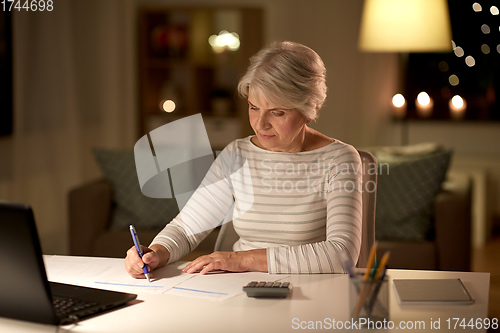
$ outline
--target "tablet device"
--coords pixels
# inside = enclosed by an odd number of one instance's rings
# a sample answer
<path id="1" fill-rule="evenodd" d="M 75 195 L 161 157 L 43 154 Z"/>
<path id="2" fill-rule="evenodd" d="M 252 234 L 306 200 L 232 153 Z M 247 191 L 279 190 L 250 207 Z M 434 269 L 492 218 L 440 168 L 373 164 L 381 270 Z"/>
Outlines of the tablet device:
<path id="1" fill-rule="evenodd" d="M 473 304 L 474 300 L 469 293 L 460 279 L 394 279 L 393 281 L 396 297 L 400 305 L 466 305 Z"/>

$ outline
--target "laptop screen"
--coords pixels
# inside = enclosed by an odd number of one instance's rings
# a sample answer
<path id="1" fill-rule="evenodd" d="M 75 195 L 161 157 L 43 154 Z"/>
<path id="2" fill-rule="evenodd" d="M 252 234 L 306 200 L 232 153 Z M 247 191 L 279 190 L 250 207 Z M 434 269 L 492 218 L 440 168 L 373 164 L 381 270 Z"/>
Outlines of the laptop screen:
<path id="1" fill-rule="evenodd" d="M 0 264 L 3 268 L 0 277 L 0 316 L 3 316 L 37 322 L 56 322 L 48 283 L 41 253 L 40 245 L 31 208 L 25 205 L 0 203 Z"/>
<path id="2" fill-rule="evenodd" d="M 5 203 L 0 202 L 0 264 L 2 268 L 0 276 L 0 316 L 29 321 L 52 324 L 69 324 L 86 317 L 100 313 L 120 306 L 131 300 L 135 299 L 138 295 L 59 283 L 48 282 L 33 213 L 30 207 L 26 205 Z M 64 310 L 54 306 L 63 301 Z"/>

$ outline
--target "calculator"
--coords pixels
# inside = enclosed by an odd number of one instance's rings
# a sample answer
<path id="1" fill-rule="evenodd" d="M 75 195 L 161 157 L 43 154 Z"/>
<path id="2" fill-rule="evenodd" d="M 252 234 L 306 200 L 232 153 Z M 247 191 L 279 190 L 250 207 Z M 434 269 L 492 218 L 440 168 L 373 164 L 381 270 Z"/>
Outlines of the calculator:
<path id="1" fill-rule="evenodd" d="M 290 282 L 278 282 L 252 281 L 243 287 L 243 291 L 245 291 L 248 297 L 265 298 L 286 298 L 290 292 L 292 287 Z"/>

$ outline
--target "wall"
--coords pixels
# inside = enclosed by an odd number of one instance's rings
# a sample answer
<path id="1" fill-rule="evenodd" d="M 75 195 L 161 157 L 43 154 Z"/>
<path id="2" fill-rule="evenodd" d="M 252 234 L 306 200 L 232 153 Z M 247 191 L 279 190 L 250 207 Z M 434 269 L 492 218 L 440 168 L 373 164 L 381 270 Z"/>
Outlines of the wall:
<path id="1" fill-rule="evenodd" d="M 302 43 L 314 49 L 322 57 L 327 69 L 328 97 L 317 122 L 312 126 L 321 132 L 357 146 L 392 144 L 399 144 L 399 130 L 390 120 L 390 110 L 387 103 L 392 97 L 397 78 L 398 56 L 393 54 L 374 54 L 360 53 L 357 48 L 357 39 L 363 1 L 359 0 L 340 1 L 308 0 L 235 0 L 231 1 L 205 0 L 162 1 L 158 0 L 136 0 L 137 6 L 216 6 L 220 5 L 235 6 L 260 6 L 266 10 L 265 23 L 265 39 L 266 43 L 276 40 L 290 40 Z"/>
<path id="2" fill-rule="evenodd" d="M 66 253 L 68 248 L 67 195 L 72 187 L 99 176 L 99 172 L 91 152 L 92 147 L 110 147 L 117 148 L 130 147 L 135 141 L 135 52 L 133 21 L 134 16 L 132 2 L 127 0 L 75 0 L 55 3 L 52 12 L 14 12 L 13 23 L 14 83 L 14 135 L 0 138 L 0 200 L 27 203 L 33 207 L 44 253 Z"/>

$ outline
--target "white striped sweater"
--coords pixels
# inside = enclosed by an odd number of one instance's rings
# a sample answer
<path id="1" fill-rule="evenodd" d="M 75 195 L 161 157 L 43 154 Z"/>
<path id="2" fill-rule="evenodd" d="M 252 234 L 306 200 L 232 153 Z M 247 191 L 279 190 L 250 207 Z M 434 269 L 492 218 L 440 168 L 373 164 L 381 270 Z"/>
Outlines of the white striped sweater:
<path id="1" fill-rule="evenodd" d="M 169 263 L 178 260 L 197 246 L 223 220 L 233 220 L 234 227 L 240 238 L 233 246 L 233 250 L 238 251 L 263 248 L 267 249 L 268 273 L 341 273 L 345 271 L 339 253 L 344 252 L 354 265 L 357 261 L 361 245 L 362 205 L 361 189 L 363 172 L 360 157 L 355 148 L 338 140 L 319 149 L 295 153 L 284 153 L 268 151 L 255 146 L 250 140 L 252 136 L 231 142 L 218 157 L 208 172 L 199 188 L 193 194 L 178 216 L 157 235 L 152 243 L 164 245 L 170 253 Z"/>

